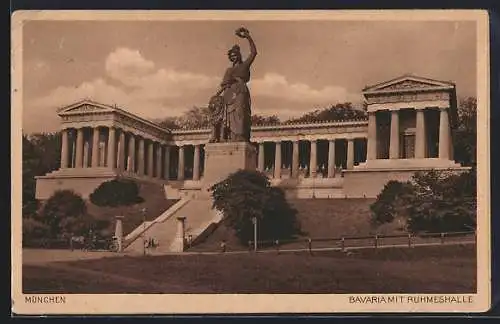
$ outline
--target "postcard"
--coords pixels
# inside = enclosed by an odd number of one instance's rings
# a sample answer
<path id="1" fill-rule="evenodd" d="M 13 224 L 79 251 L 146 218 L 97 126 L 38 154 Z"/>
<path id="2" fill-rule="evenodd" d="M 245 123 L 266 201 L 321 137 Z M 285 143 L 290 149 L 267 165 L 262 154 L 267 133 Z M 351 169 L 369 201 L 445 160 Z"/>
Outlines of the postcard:
<path id="1" fill-rule="evenodd" d="M 479 10 L 261 11 L 50 11 L 14 11 L 12 18 L 12 218 L 12 313 L 21 315 L 40 314 L 210 314 L 468 312 L 484 312 L 490 308 L 489 69 L 488 13 Z"/>

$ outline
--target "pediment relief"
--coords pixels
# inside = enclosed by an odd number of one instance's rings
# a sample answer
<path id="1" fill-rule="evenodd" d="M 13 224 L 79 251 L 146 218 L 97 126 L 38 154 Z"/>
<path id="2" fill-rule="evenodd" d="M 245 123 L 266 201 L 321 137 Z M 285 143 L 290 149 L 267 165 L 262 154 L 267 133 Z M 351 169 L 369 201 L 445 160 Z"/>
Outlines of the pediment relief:
<path id="1" fill-rule="evenodd" d="M 82 102 L 60 109 L 58 112 L 59 115 L 86 113 L 99 112 L 112 112 L 114 108 L 90 102 Z"/>
<path id="2" fill-rule="evenodd" d="M 404 76 L 399 78 L 377 84 L 372 86 L 367 87 L 362 91 L 367 92 L 379 92 L 401 91 L 417 89 L 421 90 L 430 89 L 430 90 L 437 89 L 441 89 L 445 90 L 454 87 L 453 83 L 445 81 L 441 81 L 419 77 L 413 76 Z"/>
<path id="3" fill-rule="evenodd" d="M 399 90 L 410 89 L 431 88 L 435 88 L 440 87 L 439 85 L 428 83 L 421 82 L 410 80 L 405 80 L 400 82 L 383 87 L 382 87 L 376 90 Z"/>

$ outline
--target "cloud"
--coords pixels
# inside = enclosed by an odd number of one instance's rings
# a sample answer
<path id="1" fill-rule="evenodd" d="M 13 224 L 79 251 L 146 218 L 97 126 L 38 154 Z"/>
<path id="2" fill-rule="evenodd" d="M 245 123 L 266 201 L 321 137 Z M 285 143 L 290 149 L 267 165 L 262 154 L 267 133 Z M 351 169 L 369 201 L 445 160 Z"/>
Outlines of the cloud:
<path id="1" fill-rule="evenodd" d="M 25 73 L 31 76 L 31 77 L 42 78 L 47 77 L 50 72 L 50 68 L 49 64 L 45 61 L 40 59 L 31 59 L 33 60 L 28 60 L 24 63 L 23 70 L 25 70 Z"/>
<path id="2" fill-rule="evenodd" d="M 274 73 L 266 73 L 263 78 L 252 80 L 250 86 L 253 94 L 257 96 L 262 96 L 274 98 L 279 98 L 299 103 L 312 104 L 329 104 L 354 100 L 360 95 L 349 93 L 346 88 L 340 86 L 328 85 L 319 89 L 315 89 L 304 83 L 291 83 L 282 75 Z"/>
<path id="3" fill-rule="evenodd" d="M 145 117 L 156 116 L 157 112 L 172 114 L 180 114 L 187 107 L 170 107 L 161 100 L 152 100 L 147 97 L 138 96 L 136 92 L 128 92 L 121 88 L 110 84 L 101 78 L 83 83 L 76 87 L 59 87 L 53 90 L 49 95 L 35 99 L 31 102 L 29 106 L 39 109 L 50 108 L 52 114 L 56 109 L 84 99 L 91 99 L 104 104 L 115 105 L 125 108 L 129 111 Z"/>
<path id="4" fill-rule="evenodd" d="M 38 121 L 45 115 L 50 122 L 44 126 L 58 129 L 56 109 L 87 98 L 106 104 L 114 104 L 142 117 L 154 119 L 180 115 L 194 105 L 204 105 L 217 88 L 220 81 L 220 76 L 213 76 L 187 71 L 182 71 L 169 67 L 158 67 L 154 62 L 147 59 L 137 50 L 126 48 L 117 48 L 105 58 L 105 75 L 75 86 L 61 86 L 54 89 L 48 94 L 25 103 L 25 129 L 37 128 L 37 122 L 32 119 L 34 115 Z M 260 78 L 252 79 L 249 85 L 251 90 L 254 112 L 276 114 L 283 116 L 297 116 L 315 107 L 346 101 L 353 101 L 360 96 L 350 93 L 343 87 L 330 85 L 317 89 L 300 82 L 290 83 L 284 75 L 269 73 Z M 41 62 L 37 68 L 46 69 Z"/>
<path id="5" fill-rule="evenodd" d="M 118 48 L 107 56 L 105 63 L 105 70 L 109 76 L 126 84 L 130 82 L 133 83 L 138 79 L 153 72 L 155 66 L 154 62 L 145 59 L 139 51 L 126 48 Z"/>
<path id="6" fill-rule="evenodd" d="M 51 93 L 46 96 L 33 100 L 32 104 L 42 107 L 51 107 L 55 108 L 71 104 L 74 102 L 87 98 L 109 104 L 116 103 L 126 103 L 130 99 L 127 93 L 117 87 L 108 84 L 101 78 L 100 78 L 83 83 L 78 86 L 74 87 L 61 86 L 54 89 Z"/>
<path id="7" fill-rule="evenodd" d="M 170 68 L 163 68 L 155 69 L 154 62 L 145 59 L 139 51 L 126 48 L 119 48 L 108 55 L 105 64 L 107 75 L 127 86 L 135 88 L 137 96 L 153 99 L 167 97 L 178 97 L 190 92 L 202 89 L 216 88 L 219 78 L 197 73 L 193 73 L 185 71 L 180 71 Z"/>

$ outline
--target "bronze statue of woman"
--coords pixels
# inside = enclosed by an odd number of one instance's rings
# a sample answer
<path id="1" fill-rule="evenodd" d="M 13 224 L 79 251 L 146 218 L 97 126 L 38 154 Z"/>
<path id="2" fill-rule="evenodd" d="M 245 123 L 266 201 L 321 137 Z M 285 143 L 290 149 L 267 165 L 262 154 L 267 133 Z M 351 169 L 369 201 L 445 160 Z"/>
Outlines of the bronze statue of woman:
<path id="1" fill-rule="evenodd" d="M 228 57 L 232 64 L 226 71 L 219 91 L 222 95 L 226 109 L 225 122 L 228 132 L 224 137 L 231 142 L 250 142 L 251 114 L 251 102 L 250 93 L 246 84 L 250 79 L 250 68 L 257 54 L 256 46 L 248 30 L 244 28 L 239 28 L 236 32 L 237 36 L 248 40 L 250 47 L 250 55 L 243 61 L 239 45 L 234 45 L 228 52 Z"/>

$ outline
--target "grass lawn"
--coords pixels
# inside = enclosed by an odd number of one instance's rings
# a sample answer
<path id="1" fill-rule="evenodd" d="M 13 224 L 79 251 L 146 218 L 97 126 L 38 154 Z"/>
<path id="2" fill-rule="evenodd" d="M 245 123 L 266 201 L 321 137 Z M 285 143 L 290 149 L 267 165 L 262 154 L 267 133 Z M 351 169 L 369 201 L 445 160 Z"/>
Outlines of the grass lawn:
<path id="1" fill-rule="evenodd" d="M 139 196 L 143 198 L 143 202 L 127 206 L 105 207 L 98 206 L 93 204 L 89 201 L 87 203 L 88 212 L 97 218 L 102 219 L 109 219 L 112 223 L 114 232 L 115 216 L 123 216 L 123 233 L 126 235 L 132 231 L 143 222 L 143 217 L 148 221 L 153 220 L 177 202 L 179 200 L 173 199 L 166 199 L 163 186 L 156 184 L 139 182 Z M 145 215 L 143 216 L 142 209 L 145 208 Z"/>
<path id="2" fill-rule="evenodd" d="M 390 248 L 375 250 L 360 250 L 348 255 L 338 252 L 317 252 L 312 255 L 303 252 L 278 254 L 274 253 L 214 254 L 195 254 L 139 257 L 117 257 L 23 266 L 23 293 L 474 293 L 476 289 L 476 245 L 458 245 L 405 248 Z"/>

